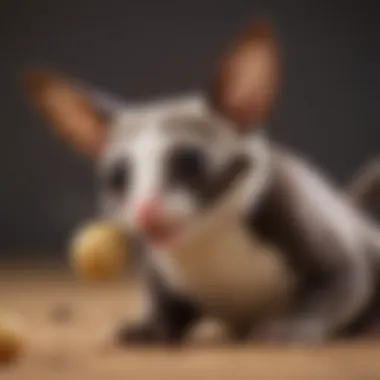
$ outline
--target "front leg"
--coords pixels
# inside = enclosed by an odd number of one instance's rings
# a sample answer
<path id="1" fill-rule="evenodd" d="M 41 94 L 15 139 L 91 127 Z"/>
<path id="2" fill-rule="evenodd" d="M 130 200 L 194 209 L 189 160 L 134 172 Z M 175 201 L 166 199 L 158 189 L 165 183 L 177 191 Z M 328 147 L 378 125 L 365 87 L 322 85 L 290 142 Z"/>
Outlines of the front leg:
<path id="1" fill-rule="evenodd" d="M 148 298 L 150 306 L 146 317 L 139 323 L 135 325 L 126 324 L 117 331 L 116 340 L 119 345 L 126 346 L 133 344 L 171 344 L 180 342 L 187 332 L 200 317 L 200 313 L 196 306 L 190 302 L 170 292 L 162 283 L 158 278 L 152 276 L 149 280 L 149 285 L 146 296 Z"/>

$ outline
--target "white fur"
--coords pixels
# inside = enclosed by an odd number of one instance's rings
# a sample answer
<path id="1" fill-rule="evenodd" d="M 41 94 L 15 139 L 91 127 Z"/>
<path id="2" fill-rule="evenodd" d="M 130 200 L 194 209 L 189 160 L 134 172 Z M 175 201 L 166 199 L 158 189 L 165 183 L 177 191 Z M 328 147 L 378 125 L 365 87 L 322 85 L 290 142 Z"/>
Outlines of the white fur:
<path id="1" fill-rule="evenodd" d="M 169 217 L 179 219 L 190 218 L 194 212 L 197 206 L 194 194 L 179 192 L 162 194 L 161 190 L 162 186 L 163 158 L 170 145 L 177 143 L 181 140 L 197 145 L 203 145 L 210 157 L 210 164 L 217 168 L 223 164 L 238 147 L 238 139 L 223 122 L 207 111 L 202 96 L 190 96 L 177 99 L 155 102 L 128 108 L 119 113 L 111 130 L 106 150 L 101 158 L 100 171 L 106 171 L 110 163 L 117 158 L 129 157 L 133 164 L 133 174 L 132 185 L 127 198 L 114 200 L 106 196 L 104 200 L 104 207 L 106 214 L 117 220 L 128 228 L 135 228 L 134 223 L 138 209 L 143 203 L 157 197 L 162 197 L 163 211 Z M 214 129 L 215 140 L 211 144 L 200 136 L 182 131 L 174 136 L 163 132 L 167 118 L 172 118 L 177 117 L 179 123 L 188 123 L 194 120 L 205 120 L 205 128 Z"/>
<path id="2" fill-rule="evenodd" d="M 268 170 L 268 152 L 265 142 L 265 138 L 259 135 L 246 139 L 241 139 L 228 122 L 212 112 L 207 108 L 204 98 L 199 94 L 163 100 L 129 107 L 118 114 L 112 127 L 107 148 L 100 162 L 100 170 L 107 170 L 109 164 L 117 158 L 129 157 L 132 161 L 134 170 L 133 172 L 132 187 L 128 192 L 128 196 L 121 199 L 112 199 L 106 195 L 104 199 L 104 210 L 108 216 L 112 218 L 129 230 L 136 228 L 136 215 L 141 204 L 157 196 L 162 197 L 164 215 L 181 220 L 192 220 L 191 226 L 195 231 L 190 230 L 188 236 L 202 230 L 204 225 L 209 225 L 222 216 L 218 209 L 198 218 L 197 212 L 197 201 L 193 193 L 174 191 L 162 195 L 161 191 L 164 156 L 170 145 L 182 140 L 202 145 L 210 157 L 210 164 L 214 166 L 214 170 L 220 170 L 236 152 L 245 152 L 255 160 L 256 164 L 249 174 L 223 201 L 223 209 L 228 218 L 234 212 L 241 213 L 253 203 L 264 187 Z M 173 286 L 179 289 L 185 286 L 166 253 L 153 251 L 152 262 L 164 275 Z M 171 134 L 164 133 L 166 120 L 174 118 L 184 125 L 189 124 L 189 131 L 184 128 L 180 129 L 181 133 Z M 191 120 L 201 121 L 204 129 L 214 137 L 211 142 L 191 132 Z"/>

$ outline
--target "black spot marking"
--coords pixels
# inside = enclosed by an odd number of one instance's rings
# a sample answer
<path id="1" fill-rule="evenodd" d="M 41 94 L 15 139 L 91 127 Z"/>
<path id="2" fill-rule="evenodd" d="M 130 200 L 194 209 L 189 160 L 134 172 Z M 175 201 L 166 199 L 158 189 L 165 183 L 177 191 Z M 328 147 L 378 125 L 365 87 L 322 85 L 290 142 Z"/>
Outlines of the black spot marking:
<path id="1" fill-rule="evenodd" d="M 167 164 L 166 182 L 168 187 L 176 187 L 192 191 L 198 193 L 207 179 L 207 155 L 200 148 L 191 146 L 180 146 L 169 152 Z"/>
<path id="2" fill-rule="evenodd" d="M 207 152 L 198 147 L 190 147 L 184 146 L 177 147 L 172 151 L 168 157 L 166 186 L 170 188 L 175 186 L 193 193 L 197 197 L 204 208 L 210 206 L 217 201 L 219 197 L 227 191 L 231 185 L 239 175 L 244 173 L 248 168 L 252 167 L 253 163 L 249 161 L 248 157 L 244 155 L 238 155 L 228 161 L 222 169 L 212 170 L 209 164 Z"/>
<path id="3" fill-rule="evenodd" d="M 130 165 L 128 160 L 124 159 L 116 162 L 108 168 L 104 177 L 103 184 L 106 190 L 110 192 L 114 195 L 119 195 L 124 194 L 128 187 L 130 182 Z"/>

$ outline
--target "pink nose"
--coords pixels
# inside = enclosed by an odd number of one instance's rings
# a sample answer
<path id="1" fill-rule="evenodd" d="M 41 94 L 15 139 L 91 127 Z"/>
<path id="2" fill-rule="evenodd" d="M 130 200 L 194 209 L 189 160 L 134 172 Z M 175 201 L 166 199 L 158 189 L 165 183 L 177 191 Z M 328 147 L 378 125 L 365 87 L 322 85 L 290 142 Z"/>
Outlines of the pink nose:
<path id="1" fill-rule="evenodd" d="M 136 219 L 138 224 L 142 227 L 148 227 L 155 223 L 159 220 L 160 214 L 160 203 L 157 199 L 154 199 L 144 202 L 138 207 L 136 215 Z"/>

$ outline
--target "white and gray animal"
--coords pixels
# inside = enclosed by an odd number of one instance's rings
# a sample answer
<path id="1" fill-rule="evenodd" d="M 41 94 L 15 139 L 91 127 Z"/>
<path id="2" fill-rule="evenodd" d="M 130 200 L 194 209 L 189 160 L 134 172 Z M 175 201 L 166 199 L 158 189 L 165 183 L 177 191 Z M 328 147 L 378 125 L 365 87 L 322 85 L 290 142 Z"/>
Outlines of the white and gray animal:
<path id="1" fill-rule="evenodd" d="M 297 286 L 290 306 L 271 320 L 256 319 L 251 314 L 234 319 L 234 304 L 227 304 L 229 326 L 240 338 L 256 337 L 254 332 L 259 330 L 266 339 L 289 342 L 318 343 L 339 337 L 357 334 L 372 324 L 379 313 L 380 233 L 377 225 L 343 192 L 306 160 L 273 142 L 268 136 L 265 129 L 281 84 L 281 55 L 276 34 L 268 21 L 258 20 L 245 30 L 220 60 L 207 91 L 168 99 L 128 105 L 107 95 L 43 69 L 28 70 L 26 77 L 27 90 L 32 100 L 51 122 L 55 131 L 80 152 L 97 159 L 101 186 L 103 214 L 123 225 L 126 231 L 133 232 L 143 243 L 142 260 L 147 278 L 148 315 L 141 323 L 123 328 L 119 336 L 123 343 L 148 342 L 180 342 L 189 330 L 209 309 L 196 294 L 187 291 L 186 282 L 170 260 L 172 249 L 185 241 L 189 230 L 199 228 L 204 215 L 214 215 L 214 220 L 231 220 L 233 226 L 276 247 L 297 279 Z M 223 230 L 215 235 L 221 247 L 229 235 Z M 238 257 L 240 247 L 228 241 L 232 256 Z M 217 212 L 222 194 L 225 198 L 223 216 Z"/>

